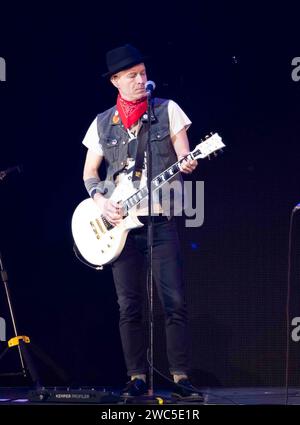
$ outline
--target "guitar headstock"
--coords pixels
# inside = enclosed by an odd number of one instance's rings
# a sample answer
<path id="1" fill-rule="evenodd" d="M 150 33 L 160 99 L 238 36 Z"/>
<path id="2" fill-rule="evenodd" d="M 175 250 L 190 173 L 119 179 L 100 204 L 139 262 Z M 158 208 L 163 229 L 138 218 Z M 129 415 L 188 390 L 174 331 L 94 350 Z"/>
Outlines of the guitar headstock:
<path id="1" fill-rule="evenodd" d="M 222 140 L 218 133 L 214 133 L 209 136 L 206 137 L 202 142 L 198 144 L 192 152 L 194 159 L 200 158 L 202 159 L 206 157 L 208 157 L 213 153 L 216 155 L 217 150 L 223 150 L 221 149 L 225 147 L 225 145 Z"/>

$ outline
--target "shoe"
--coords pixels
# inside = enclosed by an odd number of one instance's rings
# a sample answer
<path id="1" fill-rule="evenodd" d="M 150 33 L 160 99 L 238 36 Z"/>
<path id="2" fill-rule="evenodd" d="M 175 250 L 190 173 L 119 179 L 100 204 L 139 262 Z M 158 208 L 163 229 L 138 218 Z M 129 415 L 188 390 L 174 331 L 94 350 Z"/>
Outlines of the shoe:
<path id="1" fill-rule="evenodd" d="M 135 378 L 127 383 L 126 387 L 122 390 L 120 396 L 123 398 L 137 397 L 146 394 L 148 389 L 147 384 L 141 379 Z"/>
<path id="2" fill-rule="evenodd" d="M 205 401 L 202 393 L 195 388 L 188 379 L 181 379 L 175 385 L 174 391 L 170 394 L 178 400 L 189 401 L 196 401 L 200 403 Z"/>

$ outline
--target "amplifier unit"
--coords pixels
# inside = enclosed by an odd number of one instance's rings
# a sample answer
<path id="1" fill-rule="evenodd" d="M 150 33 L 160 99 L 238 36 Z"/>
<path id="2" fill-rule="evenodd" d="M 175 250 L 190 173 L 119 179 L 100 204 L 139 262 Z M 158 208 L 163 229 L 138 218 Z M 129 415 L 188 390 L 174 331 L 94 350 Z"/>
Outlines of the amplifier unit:
<path id="1" fill-rule="evenodd" d="M 120 396 L 110 391 L 103 390 L 89 389 L 83 389 L 81 388 L 77 389 L 65 388 L 67 389 L 53 388 L 49 388 L 43 387 L 38 389 L 29 391 L 28 398 L 30 402 L 55 403 L 96 403 L 100 404 L 111 403 L 116 403 L 120 401 Z"/>

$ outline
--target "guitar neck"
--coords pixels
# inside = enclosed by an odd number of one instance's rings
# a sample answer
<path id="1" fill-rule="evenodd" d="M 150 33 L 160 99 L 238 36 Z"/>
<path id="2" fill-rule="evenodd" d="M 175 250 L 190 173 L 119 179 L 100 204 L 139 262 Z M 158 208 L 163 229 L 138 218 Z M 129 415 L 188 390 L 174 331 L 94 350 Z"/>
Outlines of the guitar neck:
<path id="1" fill-rule="evenodd" d="M 191 152 L 185 156 L 175 163 L 153 179 L 151 186 L 153 187 L 153 191 L 157 190 L 164 184 L 174 176 L 180 172 L 180 164 L 186 159 L 194 159 L 194 154 Z M 139 190 L 123 202 L 123 206 L 127 211 L 136 206 L 144 199 L 148 196 L 148 188 L 149 187 L 145 186 Z"/>

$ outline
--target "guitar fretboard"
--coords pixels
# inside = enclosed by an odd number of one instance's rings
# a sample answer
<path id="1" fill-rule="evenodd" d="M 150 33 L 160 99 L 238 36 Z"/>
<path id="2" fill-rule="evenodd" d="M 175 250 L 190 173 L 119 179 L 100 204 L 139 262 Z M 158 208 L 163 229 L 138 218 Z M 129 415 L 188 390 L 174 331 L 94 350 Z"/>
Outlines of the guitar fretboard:
<path id="1" fill-rule="evenodd" d="M 158 189 L 175 175 L 180 172 L 180 165 L 185 159 L 191 160 L 200 158 L 202 159 L 207 157 L 210 158 L 210 154 L 213 153 L 216 155 L 216 151 L 221 150 L 225 145 L 222 140 L 218 133 L 211 133 L 211 137 L 207 136 L 205 140 L 198 144 L 194 150 L 187 155 L 182 158 L 160 174 L 153 179 L 151 183 L 151 190 L 154 191 Z M 148 188 L 149 187 L 145 186 L 138 190 L 132 195 L 125 200 L 122 204 L 125 215 L 128 211 L 136 206 L 143 200 L 148 196 Z M 101 216 L 105 226 L 108 230 L 113 227 L 104 216 Z"/>
<path id="2" fill-rule="evenodd" d="M 175 175 L 180 172 L 180 164 L 186 159 L 194 159 L 193 153 L 190 153 L 172 165 L 167 169 L 157 176 L 152 180 L 152 185 L 153 191 L 158 189 Z M 127 211 L 136 206 L 144 199 L 148 196 L 148 188 L 146 185 L 128 198 L 123 202 L 124 209 Z"/>

